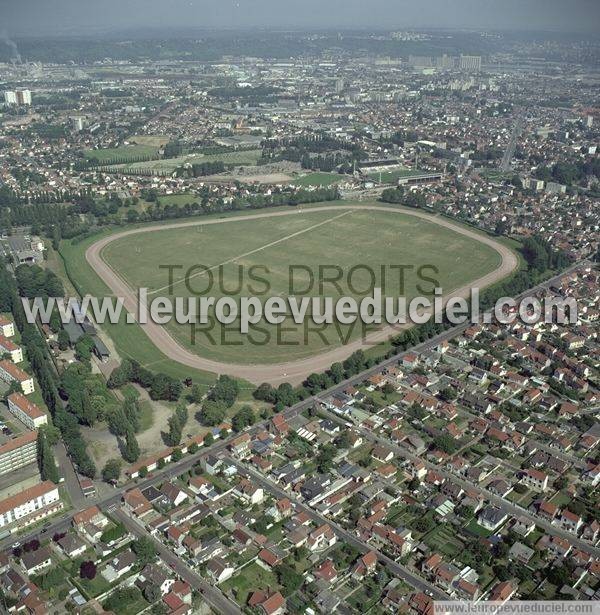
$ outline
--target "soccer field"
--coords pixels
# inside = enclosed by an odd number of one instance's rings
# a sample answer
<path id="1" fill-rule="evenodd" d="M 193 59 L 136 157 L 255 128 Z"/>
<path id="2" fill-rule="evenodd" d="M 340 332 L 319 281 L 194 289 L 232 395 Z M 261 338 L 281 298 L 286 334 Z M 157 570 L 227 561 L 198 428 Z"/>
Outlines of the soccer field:
<path id="1" fill-rule="evenodd" d="M 152 297 L 163 296 L 189 297 L 195 292 L 219 298 L 225 294 L 236 298 L 253 295 L 252 290 L 269 288 L 262 297 L 295 295 L 340 297 L 348 294 L 358 299 L 370 293 L 363 290 L 382 285 L 381 267 L 386 267 L 384 295 L 392 297 L 404 295 L 409 299 L 419 294 L 416 270 L 423 265 L 435 266 L 440 273 L 433 275 L 429 269 L 425 275 L 437 278 L 445 294 L 493 271 L 500 265 L 501 256 L 494 248 L 429 220 L 389 210 L 352 210 L 340 205 L 326 211 L 300 209 L 291 215 L 251 220 L 231 220 L 224 224 L 198 225 L 133 234 L 113 240 L 103 248 L 102 257 L 132 288 L 147 287 Z M 358 338 L 363 334 L 359 326 L 328 325 L 316 332 L 317 326 L 311 323 L 312 331 L 288 320 L 283 329 L 261 322 L 249 337 L 239 332 L 236 322 L 224 329 L 218 324 L 208 331 L 205 326 L 192 337 L 189 325 L 167 324 L 168 332 L 185 348 L 203 357 L 230 363 L 255 364 L 280 363 L 308 357 Z M 344 274 L 337 285 L 332 282 L 318 288 L 319 268 L 324 266 L 331 276 L 339 266 Z M 175 272 L 171 290 L 165 265 L 182 267 Z M 195 265 L 204 265 L 208 270 L 191 271 L 187 285 L 183 272 Z M 249 277 L 250 267 L 261 267 L 253 272 L 265 279 L 267 284 L 257 282 Z M 398 270 L 389 269 L 391 265 L 410 267 L 401 281 Z M 354 271 L 349 279 L 351 268 L 366 265 L 374 271 L 375 279 L 363 268 Z M 309 290 L 310 277 L 305 268 L 313 272 L 315 281 Z M 293 288 L 290 283 L 290 269 L 296 265 L 292 276 Z M 421 281 L 422 286 L 429 290 L 434 286 Z"/>
<path id="2" fill-rule="evenodd" d="M 397 184 L 398 180 L 421 175 L 425 172 L 419 170 L 400 168 L 398 169 L 380 172 L 373 172 L 368 174 L 368 177 L 373 180 L 386 184 Z"/>
<path id="3" fill-rule="evenodd" d="M 310 186 L 329 187 L 335 184 L 350 179 L 346 176 L 335 173 L 313 172 L 315 173 L 310 173 L 292 180 L 291 183 L 303 187 Z"/>

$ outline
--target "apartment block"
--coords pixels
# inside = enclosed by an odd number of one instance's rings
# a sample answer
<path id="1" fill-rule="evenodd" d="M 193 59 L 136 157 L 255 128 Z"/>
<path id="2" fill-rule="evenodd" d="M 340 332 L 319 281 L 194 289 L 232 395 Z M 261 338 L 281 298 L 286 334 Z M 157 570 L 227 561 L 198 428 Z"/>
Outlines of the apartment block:
<path id="1" fill-rule="evenodd" d="M 23 394 L 16 392 L 8 396 L 8 405 L 9 411 L 27 427 L 32 430 L 34 430 L 48 423 L 47 415 L 35 404 L 27 399 Z"/>
<path id="2" fill-rule="evenodd" d="M 8 360 L 0 360 L 0 379 L 9 384 L 13 382 L 17 382 L 21 385 L 22 392 L 26 395 L 34 392 L 34 383 L 32 377 Z"/>
<path id="3" fill-rule="evenodd" d="M 31 431 L 17 437 L 0 446 L 0 475 L 3 475 L 37 461 L 37 431 Z"/>
<path id="4" fill-rule="evenodd" d="M 2 316 L 0 316 L 0 334 L 7 338 L 15 335 L 15 330 L 14 323 Z"/>
<path id="5" fill-rule="evenodd" d="M 19 520 L 19 527 L 21 527 L 36 522 L 62 509 L 62 504 L 57 486 L 49 481 L 45 481 L 15 495 L 0 501 L 0 528 L 11 524 Z"/>
<path id="6" fill-rule="evenodd" d="M 22 348 L 3 335 L 0 335 L 0 356 L 9 355 L 9 356 L 13 363 L 19 363 L 23 361 L 23 353 Z"/>

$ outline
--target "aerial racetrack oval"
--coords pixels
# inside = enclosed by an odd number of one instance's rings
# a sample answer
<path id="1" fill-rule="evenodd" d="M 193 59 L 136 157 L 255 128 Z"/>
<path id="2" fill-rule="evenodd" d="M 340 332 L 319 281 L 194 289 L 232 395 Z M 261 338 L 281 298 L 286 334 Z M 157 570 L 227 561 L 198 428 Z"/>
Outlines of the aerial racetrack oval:
<path id="1" fill-rule="evenodd" d="M 270 295 L 283 295 L 288 291 L 286 273 L 294 263 L 317 267 L 321 263 L 349 268 L 358 263 L 366 263 L 375 269 L 381 265 L 431 263 L 441 271 L 445 300 L 450 296 L 468 297 L 471 287 L 486 288 L 509 275 L 518 267 L 518 258 L 510 248 L 485 234 L 424 211 L 373 204 L 336 202 L 332 204 L 223 217 L 210 217 L 138 227 L 110 234 L 91 244 L 85 252 L 85 259 L 115 296 L 122 297 L 127 311 L 137 314 L 137 289 L 143 285 L 154 295 L 166 294 L 168 285 L 161 264 L 178 264 L 183 270 L 199 262 L 231 273 L 229 284 L 234 281 L 234 272 L 258 264 L 269 269 L 272 280 Z M 187 367 L 218 374 L 225 373 L 255 383 L 268 382 L 275 385 L 285 382 L 298 384 L 311 373 L 326 371 L 334 362 L 342 361 L 355 351 L 386 341 L 400 330 L 397 326 L 382 325 L 376 330 L 344 334 L 331 330 L 308 340 L 306 332 L 292 330 L 285 344 L 269 333 L 269 343 L 249 345 L 240 333 L 232 345 L 222 345 L 208 334 L 190 339 L 189 328 L 175 324 L 162 326 L 150 321 L 139 325 L 153 344 L 168 358 Z M 414 288 L 408 290 L 392 284 L 387 295 L 398 296 L 403 289 L 408 298 L 417 294 Z M 174 279 L 176 294 L 188 292 L 182 276 Z"/>

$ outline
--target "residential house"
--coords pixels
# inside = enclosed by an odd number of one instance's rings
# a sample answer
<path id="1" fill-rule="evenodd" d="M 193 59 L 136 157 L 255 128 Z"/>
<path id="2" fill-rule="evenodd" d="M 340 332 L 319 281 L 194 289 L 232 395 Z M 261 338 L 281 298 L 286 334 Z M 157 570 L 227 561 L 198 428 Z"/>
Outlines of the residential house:
<path id="1" fill-rule="evenodd" d="M 486 506 L 480 513 L 478 519 L 478 523 L 482 526 L 491 531 L 494 531 L 502 525 L 508 518 L 507 514 L 500 509 L 493 506 Z"/>
<path id="2" fill-rule="evenodd" d="M 216 557 L 209 560 L 206 567 L 208 574 L 215 583 L 220 583 L 230 578 L 236 570 L 220 557 Z"/>
<path id="3" fill-rule="evenodd" d="M 52 561 L 52 554 L 49 546 L 45 546 L 33 551 L 26 551 L 21 554 L 21 563 L 24 569 L 30 577 L 40 573 L 51 565 Z"/>

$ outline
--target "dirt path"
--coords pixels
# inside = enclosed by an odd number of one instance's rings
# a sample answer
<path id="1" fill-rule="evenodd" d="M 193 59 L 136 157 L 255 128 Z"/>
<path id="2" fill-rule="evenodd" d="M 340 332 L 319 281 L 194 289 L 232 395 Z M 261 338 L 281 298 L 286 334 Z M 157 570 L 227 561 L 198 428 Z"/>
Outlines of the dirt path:
<path id="1" fill-rule="evenodd" d="M 225 373 L 256 383 L 268 382 L 275 385 L 285 382 L 299 384 L 309 373 L 325 371 L 332 363 L 346 359 L 352 352 L 386 340 L 410 325 L 396 326 L 388 325 L 362 339 L 358 339 L 347 344 L 308 358 L 276 365 L 250 365 L 225 363 L 204 358 L 184 349 L 162 326 L 149 322 L 140 326 L 157 347 L 170 359 L 194 368 L 219 374 Z M 294 210 L 248 215 L 221 219 L 199 220 L 159 225 L 123 231 L 101 239 L 89 247 L 86 252 L 86 260 L 117 297 L 123 297 L 125 308 L 132 314 L 137 314 L 137 294 L 102 257 L 102 250 L 111 242 L 130 235 L 191 226 L 218 224 L 280 216 L 296 215 L 300 211 Z M 500 254 L 502 262 L 496 270 L 452 292 L 451 296 L 469 297 L 472 287 L 485 288 L 504 278 L 517 268 L 518 262 L 516 255 L 507 247 L 491 238 L 464 227 L 457 225 L 442 217 L 435 217 L 417 210 L 392 209 L 373 205 L 348 205 L 338 204 L 312 208 L 308 211 L 366 210 L 392 212 L 421 218 L 488 245 Z"/>

